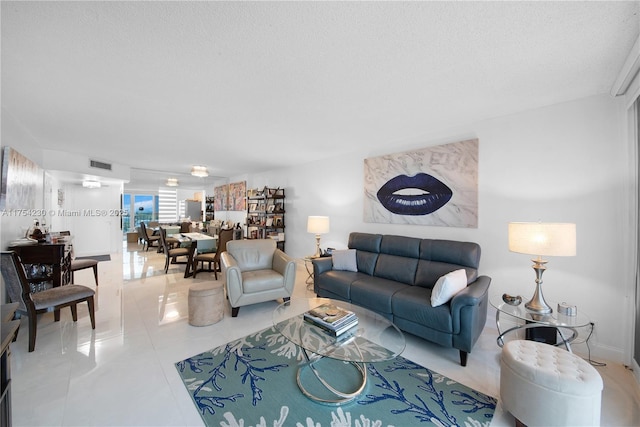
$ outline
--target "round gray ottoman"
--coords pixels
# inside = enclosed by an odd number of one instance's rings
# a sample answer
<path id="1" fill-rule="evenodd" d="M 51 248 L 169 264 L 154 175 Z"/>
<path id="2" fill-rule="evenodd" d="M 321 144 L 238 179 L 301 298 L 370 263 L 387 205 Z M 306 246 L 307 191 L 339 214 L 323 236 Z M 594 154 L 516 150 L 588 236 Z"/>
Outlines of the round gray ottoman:
<path id="1" fill-rule="evenodd" d="M 220 282 L 215 281 L 213 282 L 206 282 L 192 285 L 189 289 L 188 300 L 189 324 L 195 326 L 205 326 L 213 324 L 221 320 L 224 315 L 224 285 Z"/>

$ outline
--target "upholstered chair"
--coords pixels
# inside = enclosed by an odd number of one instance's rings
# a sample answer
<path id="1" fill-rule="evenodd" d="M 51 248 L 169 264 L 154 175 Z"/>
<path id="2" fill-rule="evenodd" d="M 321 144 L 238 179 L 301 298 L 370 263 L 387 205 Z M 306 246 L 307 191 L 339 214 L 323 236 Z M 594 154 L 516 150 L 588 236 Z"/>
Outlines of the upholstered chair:
<path id="1" fill-rule="evenodd" d="M 226 251 L 226 247 L 228 242 L 233 239 L 234 229 L 219 230 L 216 252 L 210 252 L 194 255 L 193 264 L 193 278 L 196 278 L 197 273 L 201 271 L 208 271 L 203 269 L 199 270 L 197 268 L 198 263 L 202 264 L 207 263 L 209 264 L 209 271 L 213 270 L 216 281 L 218 277 L 217 273 L 220 269 L 220 257 L 223 252 Z"/>
<path id="2" fill-rule="evenodd" d="M 151 232 L 150 234 L 144 222 L 141 221 L 140 224 L 141 233 L 140 234 L 143 240 L 143 249 L 148 251 L 149 247 L 154 246 L 158 247 L 158 250 L 160 250 L 160 235 L 153 235 Z"/>
<path id="3" fill-rule="evenodd" d="M 85 286 L 72 284 L 55 287 L 38 292 L 32 292 L 25 273 L 24 268 L 17 254 L 13 251 L 3 252 L 1 254 L 1 273 L 10 301 L 19 304 L 17 313 L 28 315 L 29 331 L 29 352 L 34 352 L 37 328 L 37 314 L 54 311 L 54 320 L 59 322 L 59 309 L 70 306 L 73 320 L 77 322 L 77 303 L 87 302 L 92 329 L 95 329 L 94 298 L 94 290 Z"/>
<path id="4" fill-rule="evenodd" d="M 232 240 L 227 243 L 227 250 L 220 255 L 223 279 L 226 284 L 228 298 L 232 308 L 232 317 L 238 317 L 239 307 L 281 298 L 288 302 L 292 294 L 295 281 L 296 267 L 295 260 L 276 247 L 276 242 L 272 239 L 252 239 L 248 240 Z"/>
<path id="5" fill-rule="evenodd" d="M 191 260 L 192 255 L 195 248 L 194 244 L 196 243 L 192 242 L 192 248 L 184 248 L 180 247 L 176 248 L 170 248 L 167 242 L 166 231 L 161 226 L 159 235 L 160 237 L 161 247 L 165 254 L 165 264 L 164 269 L 165 275 L 168 271 L 169 263 L 181 263 L 188 264 Z M 183 261 L 178 262 L 177 259 L 179 257 L 185 257 L 187 258 Z"/>

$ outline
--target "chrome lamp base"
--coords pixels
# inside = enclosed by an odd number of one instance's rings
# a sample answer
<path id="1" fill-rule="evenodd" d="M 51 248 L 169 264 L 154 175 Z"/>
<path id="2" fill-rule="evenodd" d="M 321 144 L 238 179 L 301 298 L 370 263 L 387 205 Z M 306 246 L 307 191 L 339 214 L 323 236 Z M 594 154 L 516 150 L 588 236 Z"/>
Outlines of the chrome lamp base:
<path id="1" fill-rule="evenodd" d="M 536 259 L 533 259 L 534 265 L 532 266 L 536 274 L 536 289 L 532 299 L 525 304 L 525 308 L 539 314 L 550 314 L 554 310 L 545 302 L 542 292 L 542 274 L 546 269 L 545 265 L 547 261 L 541 259 L 541 256 Z"/>
<path id="2" fill-rule="evenodd" d="M 316 240 L 316 251 L 312 258 L 317 258 L 321 257 L 322 253 L 321 255 L 320 242 L 321 236 L 320 234 L 316 234 L 315 236 Z"/>

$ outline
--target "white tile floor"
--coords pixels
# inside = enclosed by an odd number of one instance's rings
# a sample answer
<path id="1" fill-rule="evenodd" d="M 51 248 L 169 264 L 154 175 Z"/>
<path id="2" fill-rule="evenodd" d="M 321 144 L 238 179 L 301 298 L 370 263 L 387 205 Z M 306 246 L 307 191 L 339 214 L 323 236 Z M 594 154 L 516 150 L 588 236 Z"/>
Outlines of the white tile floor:
<path id="1" fill-rule="evenodd" d="M 241 308 L 239 317 L 231 318 L 229 306 L 222 322 L 206 327 L 192 327 L 187 322 L 187 288 L 196 281 L 211 280 L 213 273 L 201 273 L 197 279 L 183 279 L 183 265 L 171 265 L 168 275 L 163 273 L 164 257 L 153 250 L 141 253 L 139 244 L 124 244 L 124 254 L 112 255 L 112 261 L 99 263 L 100 285 L 97 289 L 96 330 L 91 330 L 86 305 L 79 307 L 79 321 L 73 324 L 68 308 L 62 312 L 62 321 L 54 323 L 52 313 L 40 316 L 35 352 L 28 353 L 26 318 L 22 324 L 17 342 L 12 344 L 12 392 L 13 424 L 19 426 L 197 426 L 203 424 L 174 367 L 175 362 L 269 326 L 271 313 L 278 302 L 269 302 Z M 407 347 L 403 356 L 490 395 L 499 396 L 499 348 L 496 344 L 496 326 L 488 320 L 484 333 L 470 355 L 467 367 L 460 367 L 456 350 L 442 348 L 407 334 Z M 608 362 L 606 367 L 598 369 L 605 381 L 602 408 L 602 426 L 640 426 L 640 393 L 631 373 L 622 366 Z M 305 285 L 307 274 L 301 262 L 299 266 L 294 297 L 314 296 Z M 498 406 L 491 426 L 512 426 L 514 420 Z M 94 287 L 92 272 L 87 270 L 76 273 L 76 282 Z M 249 421 L 245 420 L 252 425 L 260 420 Z"/>

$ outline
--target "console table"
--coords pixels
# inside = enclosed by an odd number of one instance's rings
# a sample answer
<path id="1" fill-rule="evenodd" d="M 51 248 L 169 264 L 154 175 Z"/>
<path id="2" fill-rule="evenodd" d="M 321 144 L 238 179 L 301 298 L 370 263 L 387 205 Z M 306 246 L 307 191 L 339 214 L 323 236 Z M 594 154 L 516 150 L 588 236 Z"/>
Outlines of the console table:
<path id="1" fill-rule="evenodd" d="M 9 250 L 15 251 L 19 256 L 24 268 L 33 293 L 54 287 L 65 285 L 71 282 L 71 278 L 70 263 L 71 263 L 70 246 L 65 243 L 38 243 L 40 244 L 9 246 Z"/>

